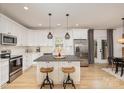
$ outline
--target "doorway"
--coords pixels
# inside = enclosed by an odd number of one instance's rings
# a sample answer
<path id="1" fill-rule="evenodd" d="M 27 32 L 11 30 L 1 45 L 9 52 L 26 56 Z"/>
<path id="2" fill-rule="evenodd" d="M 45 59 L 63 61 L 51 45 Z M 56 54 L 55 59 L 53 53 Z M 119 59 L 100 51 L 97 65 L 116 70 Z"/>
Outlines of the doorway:
<path id="1" fill-rule="evenodd" d="M 107 31 L 106 30 L 102 30 L 100 31 L 94 31 L 94 57 L 95 63 L 107 63 L 108 52 L 107 41 Z"/>

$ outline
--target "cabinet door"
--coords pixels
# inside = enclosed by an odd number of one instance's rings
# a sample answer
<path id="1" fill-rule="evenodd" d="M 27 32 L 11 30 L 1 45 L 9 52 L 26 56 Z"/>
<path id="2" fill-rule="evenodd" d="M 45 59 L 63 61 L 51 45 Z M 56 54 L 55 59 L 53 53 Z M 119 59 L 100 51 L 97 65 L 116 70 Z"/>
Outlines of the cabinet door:
<path id="1" fill-rule="evenodd" d="M 4 72 L 3 75 L 3 83 L 6 83 L 9 79 L 9 66 L 8 62 L 9 64 L 8 60 L 5 65 L 3 67 Z"/>
<path id="2" fill-rule="evenodd" d="M 48 40 L 47 37 L 48 32 L 44 32 L 46 31 L 42 32 L 42 38 L 41 42 L 42 46 L 46 46 L 48 42 L 46 41 Z"/>
<path id="3" fill-rule="evenodd" d="M 4 61 L 0 63 L 0 74 L 1 72 L 0 77 L 0 83 L 1 85 L 5 83 L 9 80 L 9 62 L 8 61 Z"/>
<path id="4" fill-rule="evenodd" d="M 22 34 L 22 38 L 21 36 L 22 40 L 22 45 L 24 46 L 28 46 L 28 33 L 26 29 L 23 29 Z"/>
<path id="5" fill-rule="evenodd" d="M 87 39 L 89 37 L 87 36 L 88 30 L 86 29 L 73 29 L 73 38 L 76 39 Z"/>
<path id="6" fill-rule="evenodd" d="M 24 71 L 29 67 L 27 66 L 28 60 L 28 56 L 25 52 L 25 54 L 23 54 L 23 71 Z"/>
<path id="7" fill-rule="evenodd" d="M 27 56 L 27 68 L 31 67 L 32 63 L 33 65 L 32 55 L 30 52 Z"/>
<path id="8" fill-rule="evenodd" d="M 29 31 L 28 34 L 28 46 L 35 46 L 35 40 L 34 36 L 35 36 L 33 31 Z"/>
<path id="9" fill-rule="evenodd" d="M 0 86 L 2 83 L 2 65 L 0 63 Z"/>
<path id="10" fill-rule="evenodd" d="M 5 20 L 5 17 L 4 19 L 1 15 L 0 18 L 0 33 L 8 33 L 7 26 L 7 20 Z"/>

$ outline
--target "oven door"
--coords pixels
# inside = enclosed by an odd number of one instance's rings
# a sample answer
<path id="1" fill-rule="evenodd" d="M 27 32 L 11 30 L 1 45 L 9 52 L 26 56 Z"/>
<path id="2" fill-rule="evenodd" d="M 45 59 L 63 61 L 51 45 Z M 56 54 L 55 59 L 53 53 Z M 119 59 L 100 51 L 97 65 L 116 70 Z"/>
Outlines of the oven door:
<path id="1" fill-rule="evenodd" d="M 21 70 L 22 70 L 22 58 L 21 57 L 19 58 L 11 59 L 10 62 L 9 66 L 10 64 L 9 68 L 10 66 L 10 75 L 11 75 Z"/>

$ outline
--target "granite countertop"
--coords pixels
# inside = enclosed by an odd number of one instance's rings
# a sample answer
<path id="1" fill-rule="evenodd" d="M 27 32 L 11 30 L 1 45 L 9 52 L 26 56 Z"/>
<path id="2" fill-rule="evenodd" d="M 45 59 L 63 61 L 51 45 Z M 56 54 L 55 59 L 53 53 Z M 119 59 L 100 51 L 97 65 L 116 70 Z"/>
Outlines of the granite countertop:
<path id="1" fill-rule="evenodd" d="M 43 62 L 54 61 L 81 61 L 83 60 L 78 57 L 74 55 L 67 55 L 63 58 L 55 58 L 54 55 L 44 55 L 34 60 L 36 62 L 45 61 Z"/>

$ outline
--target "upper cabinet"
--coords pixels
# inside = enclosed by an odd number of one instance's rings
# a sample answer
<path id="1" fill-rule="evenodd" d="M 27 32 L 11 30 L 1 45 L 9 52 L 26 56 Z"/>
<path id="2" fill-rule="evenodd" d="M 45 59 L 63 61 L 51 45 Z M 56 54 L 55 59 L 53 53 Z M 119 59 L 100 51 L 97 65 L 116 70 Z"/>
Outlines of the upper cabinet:
<path id="1" fill-rule="evenodd" d="M 14 35 L 17 37 L 17 46 L 27 46 L 27 38 L 28 40 L 27 35 L 27 29 L 21 25 L 12 20 L 5 16 L 1 14 L 0 15 L 0 33 L 4 33 Z"/>
<path id="2" fill-rule="evenodd" d="M 62 39 L 63 41 L 63 46 L 66 47 L 72 47 L 73 45 L 73 39 L 87 39 L 88 37 L 87 32 L 88 34 L 88 29 L 70 29 L 70 31 L 68 31 L 69 35 L 70 35 L 70 39 L 65 39 L 65 35 L 67 32 L 66 30 L 61 28 L 56 29 L 52 29 L 55 31 L 51 31 L 51 33 L 53 36 L 53 38 L 52 39 L 48 39 L 47 36 L 49 32 L 48 30 L 32 30 L 28 29 L 12 20 L 5 16 L 1 14 L 0 15 L 0 33 L 12 34 L 13 35 L 17 36 L 17 46 L 48 46 L 53 47 L 55 46 L 55 42 L 58 37 Z"/>
<path id="3" fill-rule="evenodd" d="M 54 44 L 54 36 L 53 39 L 49 39 L 47 38 L 48 32 L 48 31 L 34 30 L 29 30 L 28 33 L 28 46 L 53 46 Z"/>
<path id="4" fill-rule="evenodd" d="M 38 31 L 29 30 L 28 33 L 28 46 L 41 46 L 41 42 L 45 40 L 42 40 L 42 34 Z"/>
<path id="5" fill-rule="evenodd" d="M 8 21 L 5 16 L 4 18 L 3 15 L 0 14 L 0 33 L 8 33 Z"/>
<path id="6" fill-rule="evenodd" d="M 73 39 L 88 39 L 88 29 L 73 29 Z"/>

